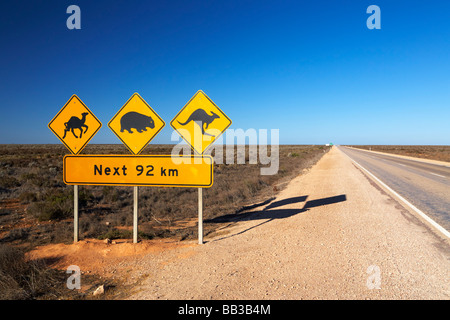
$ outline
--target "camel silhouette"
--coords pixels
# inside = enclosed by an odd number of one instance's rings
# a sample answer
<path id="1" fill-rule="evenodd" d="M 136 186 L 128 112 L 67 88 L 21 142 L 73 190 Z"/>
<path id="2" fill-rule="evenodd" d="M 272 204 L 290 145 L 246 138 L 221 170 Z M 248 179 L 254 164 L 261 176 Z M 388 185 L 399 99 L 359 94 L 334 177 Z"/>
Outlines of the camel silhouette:
<path id="1" fill-rule="evenodd" d="M 68 131 L 71 131 L 75 138 L 81 138 L 83 133 L 83 128 L 85 128 L 84 134 L 85 133 L 86 133 L 88 129 L 88 127 L 85 123 L 86 117 L 88 114 L 87 112 L 84 112 L 81 119 L 75 116 L 72 116 L 69 120 L 69 121 L 64 123 L 65 127 L 63 139 L 65 139 L 66 135 Z M 79 129 L 80 131 L 80 135 L 79 137 L 75 134 L 74 129 Z"/>

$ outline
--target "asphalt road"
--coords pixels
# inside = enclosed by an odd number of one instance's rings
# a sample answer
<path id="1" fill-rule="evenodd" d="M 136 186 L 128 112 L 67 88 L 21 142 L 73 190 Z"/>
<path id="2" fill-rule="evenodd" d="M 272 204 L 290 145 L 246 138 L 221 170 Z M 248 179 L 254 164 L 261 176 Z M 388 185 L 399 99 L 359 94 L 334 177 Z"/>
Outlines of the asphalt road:
<path id="1" fill-rule="evenodd" d="M 344 147 L 340 146 L 339 149 L 366 169 L 403 197 L 448 231 L 450 231 L 450 167 L 432 164 L 425 162 L 405 159 L 397 157 Z"/>

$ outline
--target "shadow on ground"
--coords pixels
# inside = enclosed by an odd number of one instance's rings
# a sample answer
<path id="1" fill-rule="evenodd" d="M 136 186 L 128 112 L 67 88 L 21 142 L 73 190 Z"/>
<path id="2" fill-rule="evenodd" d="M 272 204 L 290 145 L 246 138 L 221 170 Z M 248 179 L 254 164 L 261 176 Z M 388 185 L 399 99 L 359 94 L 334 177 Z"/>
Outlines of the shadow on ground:
<path id="1" fill-rule="evenodd" d="M 347 200 L 346 195 L 343 194 L 335 196 L 312 200 L 306 201 L 309 196 L 301 196 L 289 198 L 273 202 L 262 210 L 240 213 L 229 214 L 211 219 L 205 220 L 204 223 L 235 223 L 241 221 L 262 220 L 266 221 L 228 237 L 243 233 L 275 219 L 284 219 L 300 213 L 306 212 L 312 208 L 343 202 Z M 288 206 L 304 202 L 305 202 L 302 208 L 288 208 L 282 209 L 279 207 Z"/>

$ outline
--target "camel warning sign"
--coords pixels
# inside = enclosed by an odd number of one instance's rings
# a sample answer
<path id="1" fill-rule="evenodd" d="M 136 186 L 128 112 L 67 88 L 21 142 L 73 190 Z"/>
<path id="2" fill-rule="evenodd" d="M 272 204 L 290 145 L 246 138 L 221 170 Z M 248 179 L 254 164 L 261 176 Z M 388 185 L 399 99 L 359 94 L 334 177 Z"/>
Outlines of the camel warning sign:
<path id="1" fill-rule="evenodd" d="M 74 94 L 58 113 L 50 122 L 48 125 L 49 129 L 55 134 L 70 151 L 73 154 L 79 154 L 86 145 L 97 132 L 101 128 L 102 124 L 82 101 Z"/>
<path id="2" fill-rule="evenodd" d="M 173 129 L 190 145 L 193 150 L 199 154 L 203 154 L 208 147 L 230 126 L 232 122 L 223 112 L 203 91 L 199 90 L 179 112 L 170 123 Z"/>
<path id="3" fill-rule="evenodd" d="M 138 93 L 134 93 L 131 97 L 108 123 L 108 126 L 130 151 L 132 153 L 136 155 L 141 153 L 142 151 L 147 145 L 161 130 L 166 124 Z"/>

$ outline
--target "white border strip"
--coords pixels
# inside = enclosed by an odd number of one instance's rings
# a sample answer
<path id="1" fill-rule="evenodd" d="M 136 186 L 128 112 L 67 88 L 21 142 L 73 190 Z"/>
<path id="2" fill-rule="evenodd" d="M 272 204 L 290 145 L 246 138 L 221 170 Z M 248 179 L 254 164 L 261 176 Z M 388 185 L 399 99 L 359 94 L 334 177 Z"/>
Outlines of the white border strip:
<path id="1" fill-rule="evenodd" d="M 383 155 L 392 157 L 400 159 L 407 160 L 424 164 L 428 164 L 448 168 L 450 168 L 450 165 L 445 164 L 440 162 L 444 162 L 446 161 L 442 161 L 424 158 L 420 158 L 408 156 L 405 156 L 397 154 L 384 152 L 377 151 L 358 148 L 347 146 L 342 146 L 342 147 L 351 149 L 359 151 L 364 151 L 368 153 Z M 426 161 L 429 160 L 431 161 Z"/>
<path id="2" fill-rule="evenodd" d="M 444 235 L 445 237 L 450 238 L 450 232 L 449 232 L 444 228 L 437 223 L 416 207 L 405 199 L 392 189 L 389 187 L 374 175 L 362 166 L 356 161 L 351 158 L 351 157 L 341 150 L 339 150 L 343 153 L 352 161 L 368 174 L 380 184 L 389 191 L 401 200 L 408 206 L 421 216 L 424 219 Z"/>

